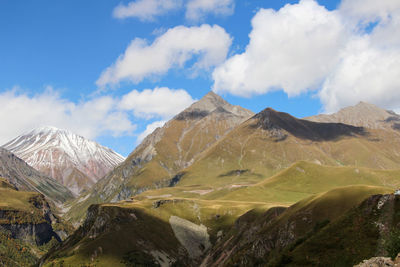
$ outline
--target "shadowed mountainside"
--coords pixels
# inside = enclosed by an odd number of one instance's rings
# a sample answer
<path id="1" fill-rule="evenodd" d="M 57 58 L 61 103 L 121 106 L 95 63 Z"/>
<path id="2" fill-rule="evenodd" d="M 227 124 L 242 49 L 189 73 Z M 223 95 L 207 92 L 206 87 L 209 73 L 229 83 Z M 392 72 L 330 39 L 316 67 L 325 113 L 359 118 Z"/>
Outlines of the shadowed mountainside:
<path id="1" fill-rule="evenodd" d="M 19 190 L 39 192 L 55 203 L 60 204 L 73 197 L 72 192 L 62 185 L 53 179 L 44 175 L 28 165 L 27 163 L 10 152 L 0 147 L 0 177 L 6 178 L 13 186 Z"/>

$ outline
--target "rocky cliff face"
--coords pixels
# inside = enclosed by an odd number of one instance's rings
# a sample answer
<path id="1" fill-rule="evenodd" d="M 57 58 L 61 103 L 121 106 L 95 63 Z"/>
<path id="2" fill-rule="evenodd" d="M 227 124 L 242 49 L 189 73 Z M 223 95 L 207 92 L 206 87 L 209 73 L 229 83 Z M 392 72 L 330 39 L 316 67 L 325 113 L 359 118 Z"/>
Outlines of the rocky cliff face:
<path id="1" fill-rule="evenodd" d="M 71 191 L 53 179 L 39 172 L 30 166 L 25 162 L 12 153 L 0 147 L 0 176 L 5 178 L 16 188 L 20 190 L 39 192 L 55 203 L 60 204 L 73 197 Z"/>
<path id="2" fill-rule="evenodd" d="M 60 219 L 54 215 L 49 205 L 46 201 L 43 195 L 26 192 L 12 192 L 2 189 L 0 193 L 7 196 L 10 204 L 6 205 L 0 205 L 0 229 L 9 233 L 10 233 L 12 238 L 21 240 L 25 242 L 39 246 L 48 243 L 53 238 L 60 242 L 61 240 L 60 236 L 52 229 L 54 225 L 61 223 Z M 25 206 L 20 208 L 18 205 L 14 208 L 11 201 L 22 201 Z M 65 236 L 66 232 L 60 231 L 61 236 Z"/>
<path id="3" fill-rule="evenodd" d="M 96 182 L 117 165 L 123 161 L 123 157 L 110 149 L 102 146 L 81 136 L 72 133 L 66 130 L 63 130 L 52 127 L 42 127 L 26 133 L 12 140 L 3 146 L 27 162 L 32 167 L 53 178 L 69 188 L 76 195 L 82 191 L 88 189 Z"/>

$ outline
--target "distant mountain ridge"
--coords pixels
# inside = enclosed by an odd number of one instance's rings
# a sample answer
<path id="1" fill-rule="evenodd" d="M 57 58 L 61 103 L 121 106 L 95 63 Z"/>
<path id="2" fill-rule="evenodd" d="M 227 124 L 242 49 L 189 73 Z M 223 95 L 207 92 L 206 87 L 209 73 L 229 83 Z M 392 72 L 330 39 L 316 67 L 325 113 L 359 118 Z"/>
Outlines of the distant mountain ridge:
<path id="1" fill-rule="evenodd" d="M 58 129 L 54 127 L 41 127 L 28 132 L 19 136 L 5 144 L 3 147 L 12 152 L 24 160 L 31 166 L 40 171 L 53 178 L 69 188 L 76 195 L 89 188 L 107 173 L 124 160 L 122 156 L 110 149 L 100 145 L 83 137 L 66 130 Z"/>
<path id="2" fill-rule="evenodd" d="M 372 129 L 386 129 L 391 128 L 395 130 L 400 130 L 400 115 L 395 113 L 395 112 L 383 109 L 373 104 L 368 103 L 364 102 L 359 102 L 357 105 L 343 108 L 336 113 L 330 114 L 322 114 L 305 118 L 305 119 L 317 122 L 336 122 L 343 123 L 351 125 L 364 127 Z"/>
<path id="3" fill-rule="evenodd" d="M 28 191 L 32 191 L 40 193 L 47 197 L 50 200 L 56 203 L 60 204 L 73 197 L 72 192 L 58 182 L 51 178 L 46 176 L 33 168 L 12 153 L 3 148 L 0 148 L 0 176 L 6 179 L 12 185 L 19 190 Z"/>

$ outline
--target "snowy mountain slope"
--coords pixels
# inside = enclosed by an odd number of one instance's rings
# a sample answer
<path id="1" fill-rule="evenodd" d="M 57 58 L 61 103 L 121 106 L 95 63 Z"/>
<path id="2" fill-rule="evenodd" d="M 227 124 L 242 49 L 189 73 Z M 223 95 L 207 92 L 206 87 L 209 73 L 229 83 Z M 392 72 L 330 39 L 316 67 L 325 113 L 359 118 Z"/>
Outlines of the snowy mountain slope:
<path id="1" fill-rule="evenodd" d="M 122 156 L 110 149 L 100 145 L 83 137 L 65 130 L 58 129 L 54 127 L 41 127 L 21 135 L 12 140 L 2 147 L 14 153 L 33 167 L 58 181 L 69 188 L 74 194 L 78 194 L 92 186 L 98 180 L 124 160 Z"/>

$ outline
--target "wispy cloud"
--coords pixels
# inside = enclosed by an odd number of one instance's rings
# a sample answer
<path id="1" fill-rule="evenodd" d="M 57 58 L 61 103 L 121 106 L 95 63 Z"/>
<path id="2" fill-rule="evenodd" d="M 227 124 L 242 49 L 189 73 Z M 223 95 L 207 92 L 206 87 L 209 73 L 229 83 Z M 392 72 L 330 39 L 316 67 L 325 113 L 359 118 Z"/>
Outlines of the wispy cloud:
<path id="1" fill-rule="evenodd" d="M 192 21 L 198 21 L 203 19 L 207 16 L 211 14 L 217 16 L 225 16 L 232 15 L 234 12 L 235 4 L 234 0 L 189 0 L 186 5 L 186 15 L 185 13 L 186 18 Z"/>
<path id="2" fill-rule="evenodd" d="M 158 16 L 163 15 L 174 10 L 176 10 L 182 7 L 182 0 L 139 0 L 130 2 L 126 5 L 121 4 L 114 8 L 113 13 L 114 18 L 123 19 L 131 17 L 136 18 L 142 21 L 153 21 Z"/>
<path id="3" fill-rule="evenodd" d="M 227 16 L 233 14 L 235 6 L 234 0 L 138 0 L 130 2 L 126 5 L 121 4 L 114 8 L 113 12 L 113 16 L 119 19 L 136 18 L 144 22 L 155 21 L 157 17 L 168 14 L 170 12 L 184 8 L 185 8 L 185 17 L 191 21 L 200 21 L 209 15 L 218 16 Z"/>

